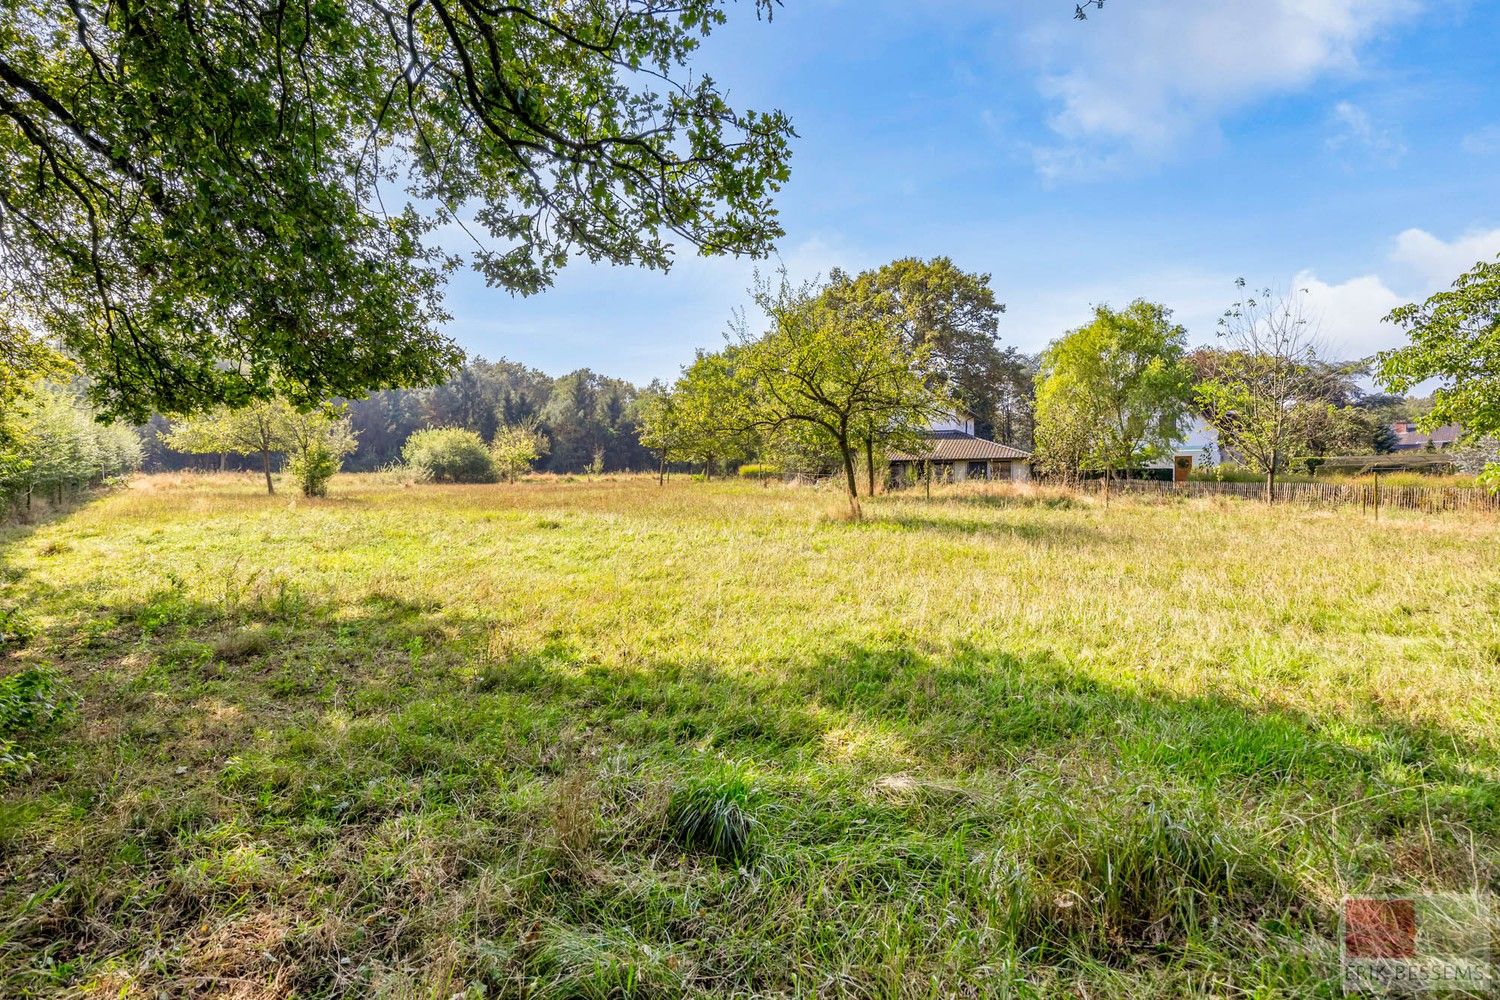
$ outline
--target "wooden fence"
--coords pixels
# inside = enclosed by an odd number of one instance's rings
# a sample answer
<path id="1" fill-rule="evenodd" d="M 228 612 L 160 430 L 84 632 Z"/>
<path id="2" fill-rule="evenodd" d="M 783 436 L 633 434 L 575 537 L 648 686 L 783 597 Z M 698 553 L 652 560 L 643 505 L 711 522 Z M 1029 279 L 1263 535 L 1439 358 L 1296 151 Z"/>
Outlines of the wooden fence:
<path id="1" fill-rule="evenodd" d="M 1357 507 L 1377 514 L 1383 508 L 1431 513 L 1450 512 L 1500 512 L 1500 496 L 1483 488 L 1459 487 L 1386 486 L 1377 482 L 1357 485 L 1293 482 L 1279 482 L 1274 487 L 1273 501 L 1328 507 Z M 1114 480 L 1107 485 L 1113 494 L 1201 497 L 1225 496 L 1264 501 L 1267 493 L 1263 483 L 1193 481 L 1185 483 L 1143 480 Z M 1085 480 L 1076 487 L 1082 492 L 1098 495 L 1105 491 L 1103 480 Z"/>

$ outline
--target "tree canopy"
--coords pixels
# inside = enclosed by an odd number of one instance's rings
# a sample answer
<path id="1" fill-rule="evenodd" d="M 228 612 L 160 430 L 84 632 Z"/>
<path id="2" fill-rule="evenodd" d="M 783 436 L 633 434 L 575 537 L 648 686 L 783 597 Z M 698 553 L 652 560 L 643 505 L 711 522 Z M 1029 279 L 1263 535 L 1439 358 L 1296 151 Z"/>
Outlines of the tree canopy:
<path id="1" fill-rule="evenodd" d="M 1006 310 L 990 286 L 990 274 L 964 272 L 948 256 L 930 259 L 904 258 L 851 277 L 838 270 L 832 273 L 825 295 L 849 301 L 850 307 L 876 315 L 899 331 L 909 345 L 925 352 L 929 374 L 940 381 L 943 389 L 978 417 L 981 436 L 990 434 L 1003 408 L 1012 416 L 1016 410 L 1014 370 L 1024 356 L 1001 350 L 997 342 L 999 316 Z"/>
<path id="2" fill-rule="evenodd" d="M 770 320 L 770 329 L 758 338 L 743 330 L 734 366 L 734 393 L 746 424 L 770 435 L 797 425 L 815 430 L 837 449 L 846 480 L 851 511 L 857 517 L 860 513 L 855 465 L 855 444 L 906 443 L 919 435 L 933 417 L 952 403 L 927 363 L 931 348 L 925 345 L 914 346 L 877 300 L 852 294 L 837 282 L 821 290 L 810 286 L 793 287 L 784 280 L 759 288 L 755 298 Z"/>
<path id="3" fill-rule="evenodd" d="M 78 0 L 65 4 L 0 0 L 0 288 L 9 324 L 58 338 L 92 376 L 90 392 L 110 413 L 136 418 L 281 396 L 303 406 L 380 387 L 439 382 L 460 356 L 438 329 L 442 274 L 458 261 L 434 248 L 429 229 L 471 214 L 477 229 L 474 264 L 498 287 L 525 294 L 544 289 L 571 256 L 665 269 L 678 242 L 711 253 L 766 253 L 780 232 L 770 200 L 786 178 L 791 125 L 782 114 L 735 109 L 712 78 L 686 71 L 699 40 L 724 20 L 724 0 L 589 0 L 574 4 L 484 4 L 469 0 L 418 0 L 394 7 L 375 0 Z"/>
<path id="4" fill-rule="evenodd" d="M 1181 438 L 1191 396 L 1192 371 L 1186 362 L 1186 331 L 1171 321 L 1170 309 L 1139 299 L 1120 311 L 1097 305 L 1093 321 L 1053 343 L 1043 355 L 1037 391 L 1038 438 L 1045 443 L 1044 457 L 1053 467 L 1124 471 L 1158 457 Z"/>
<path id="5" fill-rule="evenodd" d="M 1432 396 L 1431 407 L 1419 422 L 1427 430 L 1446 423 L 1459 423 L 1468 442 L 1500 436 L 1500 257 L 1493 261 L 1481 261 L 1455 281 L 1451 289 L 1436 293 L 1421 304 L 1408 304 L 1393 311 L 1387 319 L 1409 332 L 1411 345 L 1381 354 L 1379 361 L 1379 379 L 1393 392 L 1405 392 L 1429 378 L 1445 380 Z M 1500 465 L 1490 465 L 1485 478 L 1500 489 Z"/>

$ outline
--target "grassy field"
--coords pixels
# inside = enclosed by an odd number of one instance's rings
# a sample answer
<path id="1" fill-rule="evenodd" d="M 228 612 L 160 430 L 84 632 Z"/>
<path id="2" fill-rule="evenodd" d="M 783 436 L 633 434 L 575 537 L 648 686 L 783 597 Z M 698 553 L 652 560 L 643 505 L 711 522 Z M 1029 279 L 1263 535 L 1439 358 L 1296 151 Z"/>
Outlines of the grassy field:
<path id="1" fill-rule="evenodd" d="M 876 498 L 861 525 L 842 521 L 838 496 L 805 489 L 627 479 L 474 487 L 405 487 L 373 477 L 339 477 L 328 501 L 258 495 L 253 477 L 151 478 L 42 525 L 0 529 L 1 736 L 0 819 L 0 996 L 859 996 L 1337 996 L 1338 906 L 1344 893 L 1495 889 L 1500 878 L 1500 525 L 1495 520 L 1267 509 L 1243 501 L 1096 504 L 1040 495 Z"/>

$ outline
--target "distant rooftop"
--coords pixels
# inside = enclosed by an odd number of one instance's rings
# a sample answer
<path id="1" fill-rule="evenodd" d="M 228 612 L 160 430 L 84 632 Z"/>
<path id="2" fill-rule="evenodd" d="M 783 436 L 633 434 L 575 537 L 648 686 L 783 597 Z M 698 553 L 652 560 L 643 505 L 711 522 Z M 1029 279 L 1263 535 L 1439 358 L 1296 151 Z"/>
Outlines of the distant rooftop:
<path id="1" fill-rule="evenodd" d="M 930 461 L 934 462 L 1024 459 L 1031 457 L 1028 452 L 981 438 L 962 431 L 945 429 L 930 432 L 926 437 L 929 449 L 915 454 L 894 451 L 889 457 L 894 461 Z"/>
<path id="2" fill-rule="evenodd" d="M 1429 443 L 1435 448 L 1447 448 L 1457 443 L 1462 433 L 1461 425 L 1451 424 L 1437 427 L 1429 434 L 1419 431 L 1415 421 L 1397 421 L 1390 425 L 1396 440 L 1394 445 L 1395 451 L 1425 449 Z"/>

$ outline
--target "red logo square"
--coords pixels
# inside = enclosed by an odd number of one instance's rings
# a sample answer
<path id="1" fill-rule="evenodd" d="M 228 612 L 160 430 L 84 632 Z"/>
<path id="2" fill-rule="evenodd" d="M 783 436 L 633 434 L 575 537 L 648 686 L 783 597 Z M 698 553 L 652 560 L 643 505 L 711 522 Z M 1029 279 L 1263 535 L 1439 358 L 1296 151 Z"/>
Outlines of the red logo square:
<path id="1" fill-rule="evenodd" d="M 1410 959 L 1416 956 L 1417 923 L 1415 902 L 1411 899 L 1350 898 L 1345 900 L 1344 915 L 1345 952 L 1347 957 L 1363 959 Z"/>

